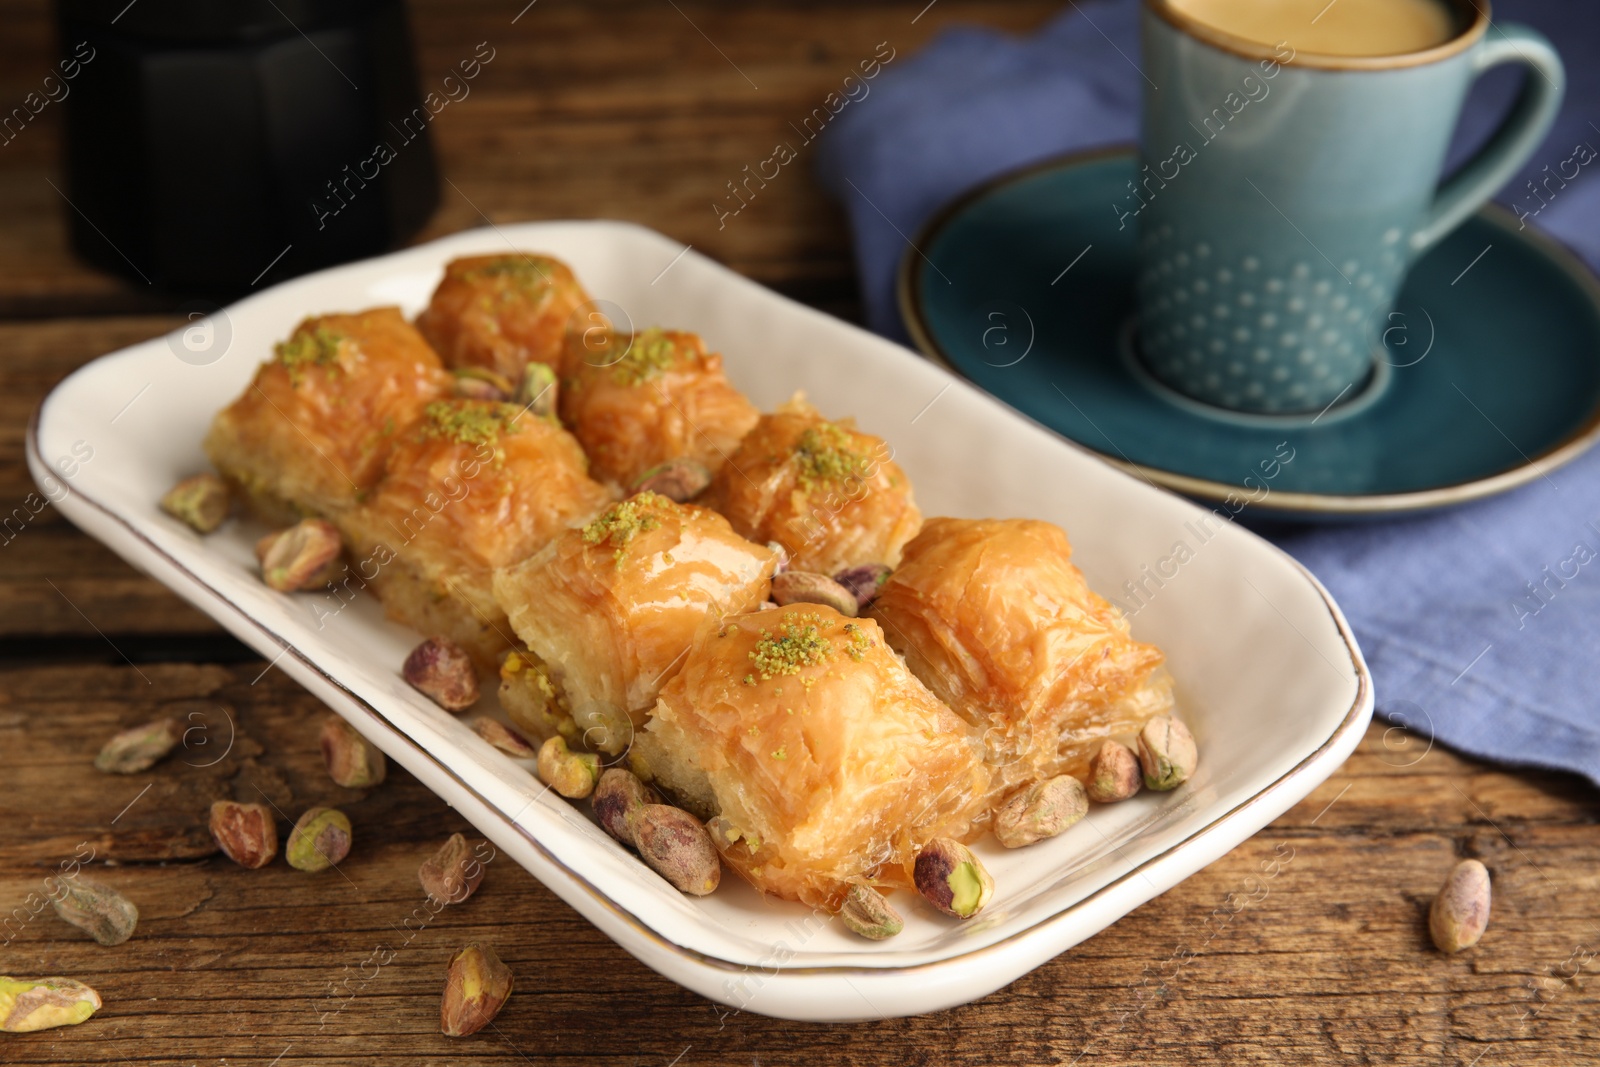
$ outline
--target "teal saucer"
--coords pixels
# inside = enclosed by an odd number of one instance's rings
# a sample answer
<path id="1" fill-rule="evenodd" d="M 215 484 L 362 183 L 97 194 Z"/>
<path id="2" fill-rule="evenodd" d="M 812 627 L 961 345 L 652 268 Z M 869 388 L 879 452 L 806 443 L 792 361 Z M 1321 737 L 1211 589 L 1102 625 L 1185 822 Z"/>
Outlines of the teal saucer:
<path id="1" fill-rule="evenodd" d="M 1136 172 L 1133 153 L 1122 149 L 1070 156 L 1003 177 L 965 196 L 933 220 L 907 250 L 900 274 L 900 302 L 910 334 L 923 351 L 1044 426 L 1151 481 L 1199 499 L 1276 516 L 1321 519 L 1421 512 L 1499 493 L 1537 478 L 1578 456 L 1600 438 L 1600 283 L 1574 255 L 1497 208 L 1484 209 L 1415 264 L 1390 315 L 1375 374 L 1341 403 L 1318 415 L 1287 419 L 1238 415 L 1189 400 L 1148 377 L 1134 353 L 1135 225 L 1119 230 L 1117 211 Z"/>

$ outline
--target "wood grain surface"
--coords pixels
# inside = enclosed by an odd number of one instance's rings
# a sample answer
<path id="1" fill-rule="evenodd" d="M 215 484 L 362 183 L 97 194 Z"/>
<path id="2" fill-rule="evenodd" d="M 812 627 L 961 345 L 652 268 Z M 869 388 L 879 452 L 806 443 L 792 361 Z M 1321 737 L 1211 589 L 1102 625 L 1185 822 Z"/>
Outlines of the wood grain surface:
<path id="1" fill-rule="evenodd" d="M 228 1065 L 458 1064 L 775 1065 L 861 1064 L 1562 1064 L 1600 1061 L 1600 840 L 1593 787 L 1566 775 L 1495 770 L 1450 754 L 1421 734 L 1374 726 L 1342 771 L 1257 837 L 1091 940 L 988 998 L 931 1016 L 848 1025 L 803 1025 L 730 1012 L 653 975 L 507 860 L 492 862 L 480 893 L 409 934 L 404 924 L 423 900 L 415 868 L 462 820 L 402 770 L 371 791 L 342 790 L 328 779 L 315 744 L 323 707 L 204 618 L 45 508 L 0 536 L 0 974 L 67 974 L 96 986 L 107 1003 L 86 1025 L 28 1035 L 0 1035 L 0 1063 Z M 423 238 L 489 222 L 596 215 L 631 219 L 663 231 L 779 290 L 849 319 L 859 311 L 844 219 L 800 164 L 722 228 L 711 206 L 731 180 L 884 40 L 904 55 L 952 22 L 1027 31 L 1060 5 L 1017 1 L 739 3 L 427 0 L 410 5 L 424 84 L 486 40 L 498 50 L 471 97 L 436 120 L 443 199 Z M 171 329 L 179 300 L 79 264 L 66 247 L 56 117 L 49 108 L 0 153 L 0 510 L 12 514 L 33 491 L 21 454 L 28 417 L 51 386 L 91 357 Z M 203 817 L 213 798 L 267 796 L 290 816 L 315 803 L 339 803 L 354 819 L 356 847 L 336 872 L 246 871 L 209 852 Z M 517 975 L 517 991 L 493 1028 L 463 1041 L 438 1035 L 438 1003 L 447 956 L 471 939 L 492 942 Z M 143 912 L 135 939 L 107 949 L 32 904 L 63 860 L 93 848 L 93 874 L 122 888 Z M 1494 875 L 1494 917 L 1479 947 L 1447 959 L 1428 945 L 1425 909 L 1451 865 L 1461 856 L 1480 857 Z M 54 43 L 45 3 L 0 0 L 0 104 L 20 100 L 49 70 Z M 122 778 L 96 772 L 92 756 L 116 729 L 174 712 L 193 726 L 180 750 L 150 771 Z"/>

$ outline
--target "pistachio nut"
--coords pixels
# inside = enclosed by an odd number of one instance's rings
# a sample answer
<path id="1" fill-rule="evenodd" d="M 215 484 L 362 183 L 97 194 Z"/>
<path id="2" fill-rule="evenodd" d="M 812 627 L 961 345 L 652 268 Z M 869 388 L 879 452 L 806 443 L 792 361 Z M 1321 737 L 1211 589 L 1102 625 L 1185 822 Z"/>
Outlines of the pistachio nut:
<path id="1" fill-rule="evenodd" d="M 994 834 L 1001 844 L 1009 848 L 1022 847 L 1042 839 L 1056 836 L 1082 819 L 1087 814 L 1088 800 L 1084 785 L 1075 776 L 1061 775 L 1028 786 L 1013 793 L 994 814 Z"/>
<path id="2" fill-rule="evenodd" d="M 711 893 L 720 883 L 721 871 L 720 856 L 704 825 L 689 812 L 664 804 L 647 804 L 639 811 L 635 824 L 635 844 L 647 864 L 676 888 L 687 894 L 701 896 Z"/>
<path id="3" fill-rule="evenodd" d="M 883 940 L 894 936 L 903 930 L 903 920 L 882 894 L 870 886 L 855 884 L 849 890 L 839 914 L 845 926 L 858 935 L 873 940 Z"/>
<path id="4" fill-rule="evenodd" d="M 313 872 L 323 871 L 343 860 L 348 854 L 352 841 L 352 829 L 349 818 L 335 808 L 315 807 L 302 814 L 289 836 L 285 850 L 286 858 L 291 866 L 304 871 Z"/>
<path id="5" fill-rule="evenodd" d="M 843 570 L 834 576 L 835 581 L 847 589 L 856 597 L 859 610 L 865 611 L 876 598 L 883 585 L 892 573 L 892 568 L 883 563 L 871 563 Z"/>
<path id="6" fill-rule="evenodd" d="M 505 402 L 512 396 L 513 386 L 507 378 L 490 369 L 470 366 L 455 368 L 453 372 L 453 392 L 456 397 L 480 401 Z"/>
<path id="7" fill-rule="evenodd" d="M 669 460 L 646 471 L 631 487 L 631 493 L 655 492 L 678 503 L 685 503 L 697 496 L 708 487 L 712 479 L 711 473 L 705 465 L 687 456 Z"/>
<path id="8" fill-rule="evenodd" d="M 618 767 L 612 767 L 603 772 L 594 790 L 591 800 L 594 813 L 604 829 L 617 840 L 631 847 L 636 845 L 637 825 L 640 814 L 646 806 L 660 803 L 660 796 L 631 771 Z"/>
<path id="9" fill-rule="evenodd" d="M 589 796 L 593 791 L 600 775 L 598 756 L 592 753 L 573 752 L 568 747 L 566 740 L 558 735 L 545 741 L 538 752 L 537 771 L 539 778 L 559 794 L 570 799 L 581 799 Z"/>
<path id="10" fill-rule="evenodd" d="M 240 866 L 250 869 L 260 868 L 270 863 L 277 854 L 278 840 L 276 821 L 270 809 L 262 804 L 220 800 L 213 803 L 210 812 L 210 829 L 213 837 L 224 854 Z"/>
<path id="11" fill-rule="evenodd" d="M 474 893 L 484 877 L 484 868 L 462 834 L 454 833 L 436 853 L 423 862 L 418 872 L 419 881 L 429 897 L 447 904 L 462 903 Z"/>
<path id="12" fill-rule="evenodd" d="M 82 1023 L 102 1006 L 102 1000 L 95 990 L 82 982 L 62 977 L 27 979 L 0 977 L 0 1033 L 24 1033 Z"/>
<path id="13" fill-rule="evenodd" d="M 1151 719 L 1145 724 L 1137 739 L 1140 762 L 1146 787 L 1161 791 L 1174 789 L 1188 779 L 1196 768 L 1198 755 L 1195 741 L 1187 727 L 1179 719 L 1162 716 Z"/>
<path id="14" fill-rule="evenodd" d="M 90 934 L 97 943 L 106 946 L 123 944 L 132 936 L 139 918 L 138 908 L 118 890 L 97 880 L 79 874 L 59 881 L 61 892 L 50 899 L 58 917 Z"/>
<path id="15" fill-rule="evenodd" d="M 1485 931 L 1490 917 L 1491 901 L 1491 885 L 1489 873 L 1484 865 L 1475 858 L 1460 862 L 1453 868 L 1435 899 L 1430 911 L 1429 927 L 1432 940 L 1438 949 L 1446 953 L 1454 953 L 1477 944 Z"/>
<path id="16" fill-rule="evenodd" d="M 130 774 L 144 771 L 169 754 L 182 738 L 183 730 L 180 722 L 174 718 L 165 718 L 121 731 L 105 743 L 94 762 L 95 768 L 105 773 Z"/>
<path id="17" fill-rule="evenodd" d="M 164 511 L 182 521 L 201 534 L 208 534 L 216 530 L 227 517 L 231 506 L 230 494 L 226 483 L 217 475 L 206 473 L 187 478 L 179 482 L 161 498 L 160 505 Z"/>
<path id="18" fill-rule="evenodd" d="M 432 699 L 445 710 L 457 713 L 468 708 L 479 699 L 480 693 L 476 668 L 467 652 L 448 638 L 436 635 L 417 645 L 403 663 L 402 674 L 405 681 Z"/>
<path id="19" fill-rule="evenodd" d="M 343 718 L 335 715 L 327 717 L 322 726 L 319 739 L 321 751 L 330 775 L 336 784 L 349 788 L 368 788 L 382 783 L 386 776 L 386 759 L 382 751 L 370 742 Z"/>
<path id="20" fill-rule="evenodd" d="M 511 994 L 513 983 L 512 973 L 490 946 L 472 943 L 455 953 L 448 962 L 446 983 L 441 1002 L 440 1029 L 445 1036 L 462 1037 L 478 1032 L 498 1015 Z"/>
<path id="21" fill-rule="evenodd" d="M 829 606 L 845 617 L 856 617 L 859 612 L 859 604 L 855 593 L 826 575 L 806 571 L 786 570 L 772 578 L 770 599 L 780 606 L 798 603 L 813 603 Z"/>
<path id="22" fill-rule="evenodd" d="M 517 758 L 536 758 L 538 750 L 522 735 L 496 720 L 485 718 L 477 718 L 472 724 L 474 732 L 481 738 L 502 752 Z"/>
<path id="23" fill-rule="evenodd" d="M 338 530 L 329 522 L 321 519 L 305 519 L 293 526 L 267 535 L 259 540 L 255 547 L 265 584 L 277 591 L 297 591 L 326 584 L 337 571 L 342 545 Z"/>
<path id="24" fill-rule="evenodd" d="M 921 849 L 914 863 L 914 882 L 921 895 L 939 911 L 957 918 L 967 919 L 978 913 L 990 900 L 994 891 L 993 880 L 981 862 L 966 846 L 950 838 L 935 838 Z"/>
<path id="25" fill-rule="evenodd" d="M 1125 800 L 1137 794 L 1142 786 L 1142 773 L 1138 757 L 1131 748 L 1115 740 L 1108 739 L 1104 742 L 1091 761 L 1086 791 L 1089 798 L 1098 803 L 1107 803 Z"/>
<path id="26" fill-rule="evenodd" d="M 558 379 L 554 369 L 543 362 L 529 362 L 515 396 L 515 401 L 536 417 L 555 419 L 558 407 Z"/>

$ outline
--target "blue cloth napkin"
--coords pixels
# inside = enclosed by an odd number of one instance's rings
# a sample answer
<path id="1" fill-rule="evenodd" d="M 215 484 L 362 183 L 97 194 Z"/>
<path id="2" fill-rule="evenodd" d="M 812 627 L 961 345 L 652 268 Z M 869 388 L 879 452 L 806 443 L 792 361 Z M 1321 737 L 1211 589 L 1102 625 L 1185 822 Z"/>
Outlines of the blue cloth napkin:
<path id="1" fill-rule="evenodd" d="M 1412 733 L 1395 759 L 1414 759 L 1432 739 L 1491 761 L 1571 770 L 1600 782 L 1600 459 L 1600 450 L 1511 494 L 1431 516 L 1371 525 L 1314 528 L 1283 526 L 1263 530 L 1317 574 L 1344 607 L 1373 669 L 1380 712 Z M 938 207 L 988 177 L 1071 150 L 1135 141 L 1140 90 L 1137 0 L 1070 0 L 1061 16 L 1025 39 L 975 26 L 945 30 L 916 55 L 898 57 L 874 83 L 871 95 L 841 112 L 818 140 L 817 172 L 851 217 L 868 324 L 902 343 L 908 339 L 894 300 L 894 275 L 908 239 Z M 1495 0 L 1494 18 L 1529 23 L 1555 41 L 1566 59 L 1570 81 L 1565 106 L 1546 144 L 1498 199 L 1600 266 L 1600 177 L 1583 173 L 1547 205 L 1533 199 L 1524 182 L 1583 142 L 1600 147 L 1600 130 L 1588 120 L 1600 111 L 1600 14 L 1569 0 Z M 1452 162 L 1466 158 L 1489 135 L 1517 88 L 1515 72 L 1491 71 L 1473 90 L 1452 147 Z"/>

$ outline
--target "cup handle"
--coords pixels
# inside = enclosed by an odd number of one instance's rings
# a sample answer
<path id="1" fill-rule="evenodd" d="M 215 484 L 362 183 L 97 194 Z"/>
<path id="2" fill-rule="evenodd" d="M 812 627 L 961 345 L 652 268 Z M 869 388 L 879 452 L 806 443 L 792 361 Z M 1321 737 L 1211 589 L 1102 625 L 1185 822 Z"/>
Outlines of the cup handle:
<path id="1" fill-rule="evenodd" d="M 1548 133 L 1562 101 L 1566 79 L 1563 65 L 1553 45 L 1540 33 L 1519 24 L 1491 25 L 1490 32 L 1497 35 L 1480 42 L 1471 61 L 1474 78 L 1492 67 L 1511 62 L 1521 63 L 1530 69 L 1514 107 L 1484 147 L 1439 188 L 1425 222 L 1409 239 L 1413 254 L 1420 253 L 1452 231 L 1514 176 Z"/>

